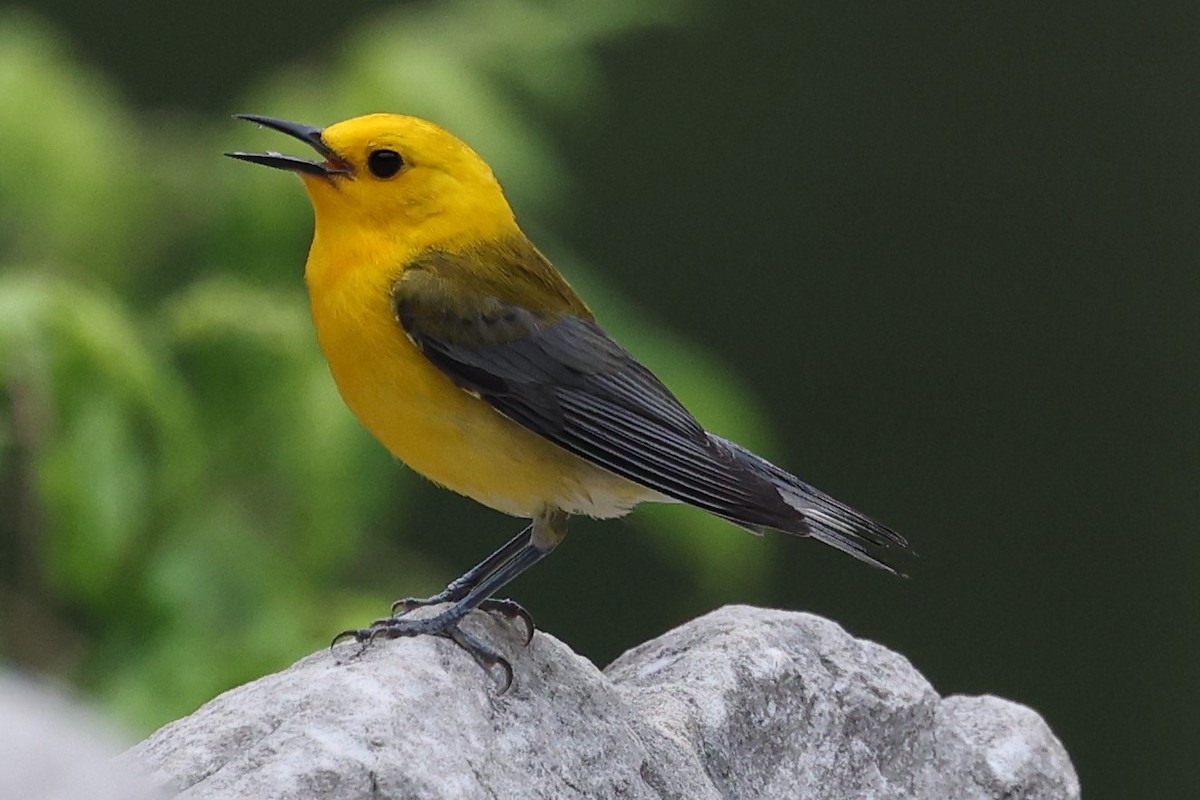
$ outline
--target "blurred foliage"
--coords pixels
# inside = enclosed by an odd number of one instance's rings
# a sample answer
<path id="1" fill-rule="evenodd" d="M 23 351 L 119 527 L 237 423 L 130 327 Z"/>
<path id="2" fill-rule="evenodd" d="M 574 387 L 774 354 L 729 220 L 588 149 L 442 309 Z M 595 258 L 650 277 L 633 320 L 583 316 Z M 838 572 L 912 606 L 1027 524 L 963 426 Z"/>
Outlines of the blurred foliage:
<path id="1" fill-rule="evenodd" d="M 465 567 L 408 545 L 405 527 L 416 481 L 365 434 L 341 404 L 314 342 L 300 272 L 312 219 L 299 185 L 284 175 L 223 160 L 221 150 L 280 146 L 279 138 L 224 119 L 186 119 L 133 112 L 101 77 L 73 59 L 68 45 L 35 19 L 9 11 L 0 16 L 0 125 L 8 167 L 0 179 L 0 657 L 78 683 L 142 729 L 187 712 L 219 691 L 281 666 L 379 615 L 396 595 L 434 591 Z M 680 3 L 465 1 L 401 8 L 347 38 L 333 64 L 294 63 L 247 86 L 244 110 L 323 124 L 375 110 L 402 110 L 439 120 L 487 155 L 537 239 L 599 310 L 607 325 L 675 387 L 706 423 L 752 446 L 764 438 L 756 406 L 713 360 L 655 327 L 552 239 L 556 209 L 571 200 L 571 175 L 537 122 L 540 114 L 584 116 L 604 95 L 592 48 L 602 40 L 685 19 L 690 10 Z M 671 536 L 680 519 L 674 512 L 634 515 L 653 547 L 697 573 L 696 589 L 740 582 L 763 567 L 764 548 L 729 549 L 745 542 L 725 524 L 696 514 L 688 518 L 689 537 Z M 518 525 L 484 535 L 463 531 L 481 557 Z"/>

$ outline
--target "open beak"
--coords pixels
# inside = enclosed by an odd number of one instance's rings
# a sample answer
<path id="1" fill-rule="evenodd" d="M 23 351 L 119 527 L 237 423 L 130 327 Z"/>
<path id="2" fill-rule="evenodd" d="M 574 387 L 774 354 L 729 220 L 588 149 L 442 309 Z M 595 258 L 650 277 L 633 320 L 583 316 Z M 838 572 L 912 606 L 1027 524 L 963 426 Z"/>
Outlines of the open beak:
<path id="1" fill-rule="evenodd" d="M 286 134 L 306 143 L 315 149 L 317 153 L 325 158 L 324 162 L 303 159 L 271 151 L 264 153 L 230 152 L 224 154 L 230 157 L 283 170 L 325 177 L 342 174 L 351 174 L 351 167 L 337 153 L 325 144 L 321 137 L 322 129 L 301 124 L 258 115 L 238 114 L 235 118 L 245 120 Z"/>

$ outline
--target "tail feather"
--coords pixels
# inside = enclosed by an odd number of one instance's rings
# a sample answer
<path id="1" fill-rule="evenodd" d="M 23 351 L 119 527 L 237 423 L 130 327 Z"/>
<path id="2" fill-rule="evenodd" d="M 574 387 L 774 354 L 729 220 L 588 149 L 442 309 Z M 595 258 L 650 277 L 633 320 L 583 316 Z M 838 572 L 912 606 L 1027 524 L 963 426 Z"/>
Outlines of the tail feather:
<path id="1" fill-rule="evenodd" d="M 731 520 L 757 533 L 769 528 L 792 534 L 811 537 L 850 555 L 859 560 L 897 575 L 904 575 L 881 558 L 872 549 L 908 549 L 908 541 L 897 532 L 879 523 L 740 446 L 710 434 L 734 452 L 737 460 L 776 489 L 784 506 L 794 513 L 784 513 L 768 524 L 747 524 L 738 520 Z"/>

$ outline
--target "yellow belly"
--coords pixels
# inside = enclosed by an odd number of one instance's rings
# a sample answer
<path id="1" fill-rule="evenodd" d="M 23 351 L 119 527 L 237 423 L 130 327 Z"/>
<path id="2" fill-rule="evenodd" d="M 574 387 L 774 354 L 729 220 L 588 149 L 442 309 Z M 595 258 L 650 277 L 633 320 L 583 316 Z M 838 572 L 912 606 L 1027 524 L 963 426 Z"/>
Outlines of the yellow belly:
<path id="1" fill-rule="evenodd" d="M 327 292 L 313 301 L 312 310 L 319 340 L 340 393 L 362 424 L 395 456 L 431 480 L 499 511 L 530 518 L 549 505 L 569 512 L 598 517 L 619 517 L 639 502 L 658 498 L 658 494 L 584 461 L 499 414 L 485 402 L 459 389 L 410 342 L 394 318 L 387 292 L 371 292 L 369 298 L 338 297 Z"/>

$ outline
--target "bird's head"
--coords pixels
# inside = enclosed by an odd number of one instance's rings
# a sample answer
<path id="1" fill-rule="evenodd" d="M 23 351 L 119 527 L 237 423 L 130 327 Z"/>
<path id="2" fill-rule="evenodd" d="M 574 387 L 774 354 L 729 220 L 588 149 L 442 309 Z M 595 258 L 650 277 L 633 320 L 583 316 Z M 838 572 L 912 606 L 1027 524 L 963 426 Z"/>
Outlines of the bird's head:
<path id="1" fill-rule="evenodd" d="M 347 120 L 323 129 L 266 117 L 242 114 L 238 117 L 292 136 L 313 147 L 322 160 L 308 160 L 274 152 L 260 153 L 232 152 L 227 156 L 296 173 L 303 179 L 315 211 L 317 237 L 378 235 L 384 240 L 400 242 L 413 249 L 471 244 L 475 239 L 508 236 L 517 229 L 513 213 L 489 165 L 465 143 L 437 125 L 415 117 L 392 114 L 372 114 Z"/>

